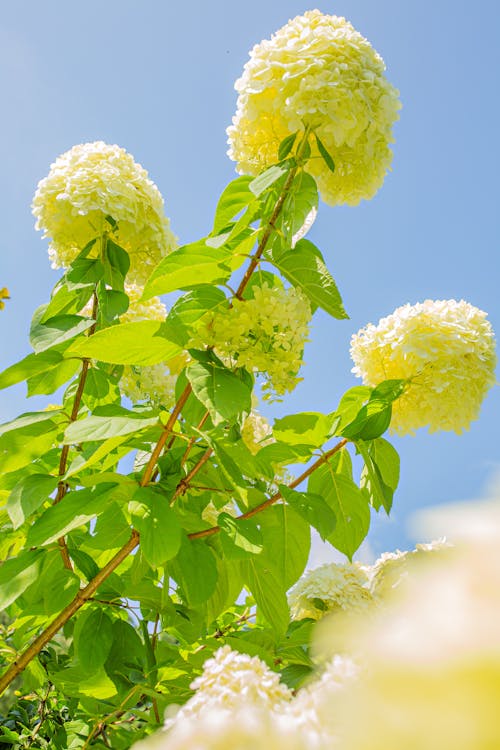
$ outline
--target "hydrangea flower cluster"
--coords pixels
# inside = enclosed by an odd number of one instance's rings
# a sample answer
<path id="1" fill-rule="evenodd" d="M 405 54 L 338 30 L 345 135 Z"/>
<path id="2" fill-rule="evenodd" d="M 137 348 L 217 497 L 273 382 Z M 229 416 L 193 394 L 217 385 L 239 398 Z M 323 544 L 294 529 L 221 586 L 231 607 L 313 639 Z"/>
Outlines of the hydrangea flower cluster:
<path id="1" fill-rule="evenodd" d="M 229 155 L 241 173 L 256 174 L 278 160 L 278 148 L 282 139 L 309 126 L 314 129 L 335 162 L 335 171 L 331 172 L 322 160 L 312 137 L 313 152 L 306 168 L 316 178 L 323 201 L 332 205 L 346 203 L 355 206 L 362 199 L 371 199 L 381 186 L 392 159 L 389 144 L 393 142 L 392 129 L 400 108 L 399 93 L 386 79 L 384 62 L 368 41 L 343 18 L 324 14 L 314 9 L 291 20 L 269 39 L 253 47 L 241 78 L 234 84 L 238 94 L 237 111 L 228 130 Z"/>
<path id="2" fill-rule="evenodd" d="M 250 707 L 270 710 L 291 699 L 292 693 L 280 680 L 279 675 L 271 670 L 261 659 L 234 651 L 228 646 L 224 646 L 205 662 L 202 674 L 190 684 L 195 693 L 172 719 L 167 720 L 166 727 L 181 723 L 188 719 L 195 719 L 205 712 L 209 713 L 216 709 L 231 711 L 244 705 Z"/>
<path id="3" fill-rule="evenodd" d="M 369 607 L 373 601 L 373 596 L 369 589 L 369 576 L 365 567 L 357 563 L 350 564 L 328 563 L 306 572 L 289 592 L 288 598 L 292 619 L 297 620 L 306 618 L 319 619 L 328 611 L 361 611 Z"/>
<path id="4" fill-rule="evenodd" d="M 243 423 L 241 434 L 242 440 L 254 456 L 261 448 L 274 442 L 272 434 L 272 429 L 267 419 L 253 410 L 246 418 Z"/>
<path id="5" fill-rule="evenodd" d="M 50 237 L 49 255 L 53 268 L 68 267 L 78 254 L 90 241 L 106 232 L 130 254 L 129 282 L 143 284 L 162 257 L 176 247 L 176 240 L 169 227 L 169 220 L 165 217 L 163 199 L 156 185 L 149 179 L 146 171 L 123 148 L 98 141 L 75 146 L 57 158 L 51 166 L 48 176 L 39 182 L 32 206 L 37 228 L 44 231 L 44 237 Z M 106 217 L 111 217 L 111 224 Z"/>
<path id="6" fill-rule="evenodd" d="M 351 338 L 351 356 L 355 365 L 352 371 L 361 378 L 366 385 L 374 386 L 386 379 L 404 379 L 408 381 L 405 393 L 394 403 L 391 429 L 398 434 L 413 434 L 416 429 L 428 425 L 430 431 L 451 430 L 459 434 L 477 418 L 481 404 L 488 390 L 495 382 L 494 368 L 496 363 L 494 334 L 491 325 L 486 319 L 487 314 L 463 300 L 427 301 L 412 306 L 408 304 L 396 309 L 394 313 L 380 320 L 378 325 L 369 324 Z"/>
<path id="7" fill-rule="evenodd" d="M 440 552 L 450 546 L 444 538 L 425 544 L 417 544 L 414 551 L 403 551 L 397 550 L 391 553 L 383 553 L 369 570 L 371 592 L 378 598 L 385 598 L 399 587 L 408 577 L 416 562 L 420 561 L 430 553 Z"/>
<path id="8" fill-rule="evenodd" d="M 217 353 L 231 365 L 244 366 L 251 372 L 265 374 L 264 397 L 269 399 L 273 394 L 280 396 L 294 388 L 300 380 L 297 373 L 303 363 L 302 358 L 304 345 L 308 339 L 311 310 L 308 300 L 299 289 L 272 287 L 264 283 L 261 287 L 254 287 L 254 296 L 247 300 L 235 299 L 230 309 L 219 312 L 208 321 L 203 342 L 214 347 Z"/>
<path id="9" fill-rule="evenodd" d="M 177 362 L 165 363 L 161 362 L 153 365 L 137 366 L 128 365 L 124 367 L 120 383 L 121 391 L 133 402 L 148 401 L 169 409 L 175 401 L 175 390 L 176 374 L 179 368 Z M 126 313 L 120 317 L 120 323 L 126 323 L 147 320 L 165 321 L 167 311 L 165 306 L 158 297 L 154 297 L 144 302 L 140 301 L 142 294 L 142 288 L 136 285 L 126 285 L 126 292 L 129 297 L 129 307 Z M 182 364 L 186 364 L 184 359 Z"/>

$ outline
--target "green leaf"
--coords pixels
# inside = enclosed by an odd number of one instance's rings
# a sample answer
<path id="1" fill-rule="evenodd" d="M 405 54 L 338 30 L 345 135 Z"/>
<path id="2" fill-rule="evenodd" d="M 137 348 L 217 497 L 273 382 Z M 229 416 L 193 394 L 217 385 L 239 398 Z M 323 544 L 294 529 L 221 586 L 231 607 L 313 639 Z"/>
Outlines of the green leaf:
<path id="1" fill-rule="evenodd" d="M 390 424 L 392 413 L 391 403 L 389 402 L 371 398 L 369 402 L 361 408 L 354 421 L 342 430 L 341 434 L 350 439 L 358 439 L 369 440 L 378 437 L 386 431 Z"/>
<path id="2" fill-rule="evenodd" d="M 298 131 L 294 133 L 285 137 L 281 142 L 279 146 L 278 153 L 278 160 L 281 161 L 287 157 L 291 151 L 298 135 Z"/>
<path id="3" fill-rule="evenodd" d="M 217 519 L 217 523 L 221 530 L 221 544 L 227 558 L 237 558 L 246 557 L 250 554 L 259 554 L 263 548 L 263 544 L 262 535 L 256 523 L 253 519 L 245 520 L 237 520 L 228 513 L 222 512 Z"/>
<path id="4" fill-rule="evenodd" d="M 289 242 L 295 233 L 299 231 L 303 226 L 307 218 L 312 210 L 318 208 L 318 191 L 316 183 L 313 177 L 309 174 L 305 172 L 299 172 L 294 179 L 291 190 L 286 199 L 282 215 L 282 224 L 285 230 L 286 236 Z"/>
<path id="5" fill-rule="evenodd" d="M 103 277 L 104 269 L 102 264 L 99 259 L 84 258 L 80 257 L 73 261 L 65 277 L 68 282 L 70 290 L 74 288 L 74 284 L 78 286 L 95 284 Z"/>
<path id="6" fill-rule="evenodd" d="M 391 379 L 382 382 L 375 387 L 370 397 L 370 400 L 381 400 L 389 402 L 392 402 L 400 397 L 403 393 L 406 387 L 407 381 L 403 379 Z"/>
<path id="7" fill-rule="evenodd" d="M 182 347 L 165 337 L 165 324 L 157 321 L 144 320 L 121 324 L 99 331 L 92 336 L 77 341 L 69 347 L 66 354 L 95 359 L 113 364 L 149 365 L 168 360 L 180 353 Z"/>
<path id="8" fill-rule="evenodd" d="M 94 285 L 80 285 L 79 288 L 69 288 L 64 276 L 56 286 L 49 303 L 46 307 L 43 315 L 39 322 L 44 323 L 51 318 L 59 314 L 66 313 L 79 313 L 83 308 L 91 297 L 94 289 Z"/>
<path id="9" fill-rule="evenodd" d="M 241 377 L 240 373 L 231 371 L 218 362 L 207 357 L 205 362 L 196 361 L 190 364 L 185 372 L 196 397 L 206 408 L 209 412 L 215 426 L 224 421 L 232 421 L 240 414 L 244 412 L 249 413 L 251 409 L 251 401 L 252 383 L 249 379 Z"/>
<path id="10" fill-rule="evenodd" d="M 15 558 L 4 561 L 0 566 L 0 611 L 2 611 L 18 598 L 38 577 L 43 559 L 43 555 L 42 551 L 30 551 L 22 552 Z"/>
<path id="11" fill-rule="evenodd" d="M 100 284 L 98 291 L 98 301 L 99 305 L 98 310 L 100 316 L 106 323 L 110 323 L 127 311 L 129 307 L 129 296 L 124 292 L 106 288 Z"/>
<path id="12" fill-rule="evenodd" d="M 157 415 L 145 417 L 140 413 L 129 412 L 123 415 L 111 416 L 99 416 L 93 415 L 69 424 L 66 430 L 64 440 L 65 444 L 80 443 L 91 440 L 93 442 L 126 435 L 138 432 L 148 427 L 159 424 Z"/>
<path id="13" fill-rule="evenodd" d="M 254 200 L 254 194 L 250 191 L 249 186 L 253 179 L 251 176 L 243 175 L 229 183 L 220 196 L 217 206 L 214 219 L 213 234 L 219 234 L 230 222 L 236 215 Z"/>
<path id="14" fill-rule="evenodd" d="M 309 523 L 302 518 L 291 508 L 283 503 L 269 507 L 258 515 L 264 546 L 262 553 L 256 559 L 274 568 L 282 583 L 286 591 L 297 581 L 304 571 L 309 556 L 311 539 Z"/>
<path id="15" fill-rule="evenodd" d="M 188 604 L 194 607 L 203 603 L 209 599 L 215 590 L 218 575 L 215 555 L 210 547 L 202 540 L 189 540 L 184 537 L 176 559 L 169 568 L 173 577 L 181 587 Z"/>
<path id="16" fill-rule="evenodd" d="M 330 437 L 333 423 L 333 415 L 326 415 L 314 412 L 305 412 L 284 417 L 275 421 L 273 425 L 273 436 L 278 440 L 288 445 L 306 445 L 316 448 L 320 448 L 327 440 Z"/>
<path id="17" fill-rule="evenodd" d="M 182 346 L 186 346 L 198 328 L 203 324 L 205 316 L 210 312 L 214 312 L 218 308 L 228 304 L 226 296 L 219 288 L 208 285 L 201 285 L 196 289 L 188 292 L 175 302 L 168 315 L 166 322 L 166 328 L 170 339 Z"/>
<path id="18" fill-rule="evenodd" d="M 342 397 L 334 414 L 337 421 L 336 430 L 336 435 L 341 435 L 343 429 L 353 422 L 356 417 L 363 406 L 369 399 L 372 392 L 372 388 L 365 386 L 357 386 L 348 389 Z"/>
<path id="19" fill-rule="evenodd" d="M 123 291 L 124 287 L 124 280 L 128 272 L 130 265 L 130 261 L 128 253 L 121 247 L 114 242 L 108 237 L 105 244 L 105 255 L 107 262 L 104 266 L 104 281 L 116 290 Z"/>
<path id="20" fill-rule="evenodd" d="M 90 675 L 80 666 L 74 666 L 51 673 L 51 681 L 64 693 L 71 696 L 87 696 L 93 699 L 103 701 L 111 698 L 117 694 L 117 688 L 113 682 L 106 673 L 103 666 L 96 670 Z"/>
<path id="21" fill-rule="evenodd" d="M 269 625 L 278 636 L 283 636 L 287 629 L 290 617 L 285 587 L 281 578 L 274 568 L 261 560 L 259 556 L 253 556 L 241 562 L 245 582 L 256 601 L 259 613 L 263 616 Z"/>
<path id="22" fill-rule="evenodd" d="M 84 671 L 91 672 L 98 669 L 103 666 L 110 652 L 113 641 L 113 622 L 105 612 L 103 607 L 93 609 L 83 615 L 82 620 L 81 627 L 75 629 L 75 636 L 74 641 L 76 654 L 81 665 Z"/>
<path id="23" fill-rule="evenodd" d="M 361 486 L 367 489 L 372 504 L 377 511 L 382 505 L 389 515 L 391 508 L 394 493 L 399 483 L 400 465 L 399 455 L 393 446 L 383 438 L 378 438 L 366 443 L 362 440 L 356 441 L 356 446 L 365 463 L 361 478 Z"/>
<path id="24" fill-rule="evenodd" d="M 155 569 L 174 557 L 178 552 L 181 542 L 181 528 L 176 514 L 170 507 L 166 497 L 149 488 L 139 488 L 135 493 L 133 499 L 129 504 L 129 510 L 132 514 L 133 522 L 141 536 L 141 548 L 147 562 Z"/>
<path id="25" fill-rule="evenodd" d="M 44 323 L 39 323 L 45 311 L 46 306 L 42 305 L 35 312 L 30 330 L 30 343 L 37 354 L 64 342 L 71 340 L 92 326 L 93 321 L 78 315 L 68 315 L 64 314 L 55 316 L 49 319 Z"/>
<path id="26" fill-rule="evenodd" d="M 115 404 L 120 402 L 120 392 L 116 383 L 103 370 L 98 367 L 90 367 L 87 372 L 87 376 L 85 382 L 85 387 L 82 396 L 82 402 L 93 412 L 98 406 L 102 406 L 108 404 Z"/>
<path id="27" fill-rule="evenodd" d="M 323 497 L 335 513 L 336 519 L 336 526 L 334 532 L 328 536 L 328 541 L 351 560 L 354 554 L 368 533 L 370 521 L 370 508 L 364 493 L 357 486 L 353 481 L 344 475 L 335 473 L 330 465 L 321 465 L 311 476 L 308 485 L 308 490 Z"/>
<path id="28" fill-rule="evenodd" d="M 105 487 L 93 492 L 88 489 L 68 492 L 63 501 L 46 509 L 30 528 L 27 535 L 27 545 L 34 547 L 50 544 L 71 531 L 87 523 L 105 509 L 108 498 L 103 497 L 109 490 Z"/>
<path id="29" fill-rule="evenodd" d="M 51 427 L 55 427 L 59 420 L 57 419 L 61 413 L 61 409 L 56 410 L 36 412 L 28 412 L 21 415 L 17 418 L 0 426 L 0 437 L 10 432 L 21 432 L 24 436 L 35 435 L 49 431 Z"/>
<path id="30" fill-rule="evenodd" d="M 335 164 L 333 159 L 324 145 L 320 139 L 316 132 L 314 133 L 315 137 L 317 146 L 320 153 L 324 161 L 331 172 L 335 172 Z"/>
<path id="31" fill-rule="evenodd" d="M 280 484 L 279 489 L 282 495 L 289 505 L 303 518 L 318 531 L 322 539 L 325 540 L 333 533 L 336 523 L 336 517 L 333 510 L 324 499 L 321 495 L 310 492 L 298 492 Z"/>
<path id="32" fill-rule="evenodd" d="M 0 390 L 51 369 L 63 361 L 63 354 L 57 351 L 50 350 L 37 354 L 32 353 L 28 355 L 23 359 L 15 364 L 5 369 L 0 375 Z"/>
<path id="33" fill-rule="evenodd" d="M 14 530 L 19 528 L 31 514 L 37 510 L 49 497 L 56 487 L 58 482 L 57 478 L 49 475 L 39 474 L 32 474 L 25 477 L 18 482 L 11 492 L 7 504 L 7 509 L 13 525 Z"/>
<path id="34" fill-rule="evenodd" d="M 164 294 L 181 289 L 188 289 L 202 284 L 223 283 L 229 278 L 230 269 L 224 264 L 228 257 L 227 253 L 221 250 L 207 247 L 203 240 L 180 248 L 163 258 L 149 278 L 143 293 L 143 299 L 147 300 L 156 295 Z"/>
<path id="35" fill-rule="evenodd" d="M 286 167 L 283 166 L 273 165 L 255 178 L 249 183 L 249 188 L 256 197 L 258 197 L 282 177 L 287 171 Z"/>
<path id="36" fill-rule="evenodd" d="M 273 255 L 272 262 L 280 271 L 286 279 L 296 287 L 301 289 L 313 304 L 319 306 L 335 318 L 340 319 L 349 318 L 344 308 L 340 294 L 333 278 L 326 267 L 322 255 L 316 246 L 308 240 L 300 239 L 293 250 L 287 250 L 276 257 Z"/>
<path id="37" fill-rule="evenodd" d="M 27 380 L 28 397 L 41 394 L 52 394 L 62 385 L 72 378 L 81 369 L 81 361 L 78 359 L 68 359 L 62 361 L 54 367 L 38 374 L 30 377 Z"/>

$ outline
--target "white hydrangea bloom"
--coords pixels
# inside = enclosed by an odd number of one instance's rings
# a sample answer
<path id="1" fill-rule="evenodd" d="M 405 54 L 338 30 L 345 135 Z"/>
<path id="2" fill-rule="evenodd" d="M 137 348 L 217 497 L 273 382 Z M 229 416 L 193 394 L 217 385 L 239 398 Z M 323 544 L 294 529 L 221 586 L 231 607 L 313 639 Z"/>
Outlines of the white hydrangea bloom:
<path id="1" fill-rule="evenodd" d="M 92 240 L 99 237 L 105 232 L 129 253 L 130 261 L 128 281 L 143 284 L 162 257 L 176 247 L 176 240 L 169 227 L 169 220 L 165 217 L 163 199 L 156 185 L 150 180 L 146 171 L 123 148 L 98 141 L 75 146 L 57 158 L 51 166 L 48 176 L 40 181 L 33 202 L 33 213 L 37 220 L 35 228 L 43 230 L 45 237 L 50 237 L 49 256 L 54 268 L 68 267 L 82 249 Z M 116 222 L 115 227 L 107 221 L 108 215 Z M 91 255 L 100 251 L 97 244 Z"/>
<path id="2" fill-rule="evenodd" d="M 272 429 L 267 419 L 254 410 L 245 418 L 241 432 L 241 436 L 244 442 L 251 453 L 255 455 L 261 448 L 275 442 L 272 433 Z"/>
<path id="3" fill-rule="evenodd" d="M 369 607 L 373 601 L 373 597 L 369 589 L 369 579 L 365 567 L 357 563 L 350 564 L 328 563 L 306 572 L 290 591 L 288 597 L 292 619 L 297 620 L 306 618 L 319 619 L 327 612 L 338 611 L 356 611 L 363 610 Z"/>
<path id="4" fill-rule="evenodd" d="M 495 382 L 495 369 L 496 361 L 494 332 L 485 312 L 462 300 L 432 300 L 400 307 L 390 315 L 381 319 L 377 325 L 369 324 L 351 338 L 351 356 L 354 362 L 353 373 L 362 378 L 364 384 L 372 387 L 387 379 L 403 379 L 408 383 L 401 397 L 394 402 L 391 424 L 391 430 L 400 434 L 413 434 L 416 429 L 429 425 L 429 431 L 452 430 L 459 434 L 478 417 L 481 404 L 489 389 Z"/>
<path id="5" fill-rule="evenodd" d="M 215 707 L 201 715 L 178 722 L 170 732 L 161 731 L 147 739 L 134 745 L 134 750 L 313 750 L 316 746 L 314 734 L 298 731 L 296 726 L 285 717 L 268 710 L 260 710 L 255 707 L 244 708 L 240 705 L 235 710 L 228 710 Z"/>
<path id="6" fill-rule="evenodd" d="M 173 720 L 167 721 L 167 727 L 191 718 L 196 718 L 203 712 L 211 712 L 216 709 L 235 710 L 241 707 L 251 707 L 270 709 L 290 700 L 292 696 L 291 691 L 281 682 L 278 674 L 274 672 L 258 657 L 251 657 L 233 650 L 228 645 L 216 650 L 213 656 L 205 662 L 203 673 L 192 682 L 191 687 L 196 692 L 179 711 Z"/>
<path id="7" fill-rule="evenodd" d="M 383 553 L 369 569 L 370 589 L 376 598 L 382 599 L 398 588 L 407 580 L 410 573 L 414 568 L 415 563 L 425 558 L 428 553 L 438 552 L 451 546 L 442 538 L 431 542 L 423 544 L 417 544 L 415 551 L 399 551 Z"/>

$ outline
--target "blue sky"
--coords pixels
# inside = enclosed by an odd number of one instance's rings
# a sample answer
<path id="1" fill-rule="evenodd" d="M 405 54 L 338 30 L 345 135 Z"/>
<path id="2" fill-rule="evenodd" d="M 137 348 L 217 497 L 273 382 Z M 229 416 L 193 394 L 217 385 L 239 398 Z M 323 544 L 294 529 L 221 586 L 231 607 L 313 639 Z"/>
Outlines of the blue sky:
<path id="1" fill-rule="evenodd" d="M 429 299 L 463 298 L 488 312 L 495 331 L 500 332 L 498 181 L 500 166 L 498 142 L 498 75 L 500 56 L 497 37 L 500 7 L 495 1 L 479 0 L 473 6 L 461 0 L 412 3 L 395 0 L 341 0 L 306 6 L 296 0 L 173 3 L 168 0 L 86 0 L 85 4 L 29 0 L 3 6 L 0 33 L 0 72 L 2 100 L 0 208 L 3 230 L 0 239 L 0 286 L 8 285 L 12 298 L 0 315 L 0 367 L 5 367 L 28 352 L 27 333 L 32 310 L 46 300 L 57 276 L 47 261 L 46 244 L 34 230 L 29 208 L 34 190 L 56 156 L 77 143 L 100 139 L 126 147 L 148 170 L 162 192 L 172 227 L 183 243 L 195 239 L 209 230 L 217 196 L 234 174 L 234 165 L 227 159 L 225 130 L 234 112 L 236 97 L 233 87 L 251 47 L 294 16 L 311 8 L 346 16 L 386 60 L 388 78 L 400 89 L 403 107 L 395 133 L 393 169 L 376 198 L 355 208 L 322 206 L 310 238 L 322 249 L 342 292 L 351 320 L 337 322 L 318 313 L 306 354 L 305 380 L 282 406 L 262 410 L 269 416 L 304 410 L 332 411 L 344 390 L 355 383 L 348 352 L 350 336 L 368 322 L 375 322 L 401 304 Z M 417 508 L 479 496 L 500 465 L 497 432 L 500 392 L 496 386 L 485 401 L 480 418 L 465 435 L 419 433 L 413 438 L 393 439 L 402 459 L 402 479 L 391 520 L 375 519 L 368 540 L 375 553 L 413 543 L 406 521 Z M 0 392 L 0 421 L 45 404 L 34 399 L 26 403 L 22 387 Z"/>

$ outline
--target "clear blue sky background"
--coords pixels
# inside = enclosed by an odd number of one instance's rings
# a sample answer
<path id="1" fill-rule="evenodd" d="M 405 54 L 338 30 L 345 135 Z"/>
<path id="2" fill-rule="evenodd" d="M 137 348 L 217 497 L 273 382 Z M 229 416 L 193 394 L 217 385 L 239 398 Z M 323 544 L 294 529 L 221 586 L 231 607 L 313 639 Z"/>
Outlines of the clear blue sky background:
<path id="1" fill-rule="evenodd" d="M 75 144 L 100 139 L 126 147 L 148 170 L 162 192 L 173 229 L 184 243 L 208 231 L 217 196 L 235 172 L 226 154 L 225 131 L 235 109 L 234 81 L 239 75 L 250 48 L 296 15 L 312 7 L 297 0 L 209 1 L 133 0 L 88 0 L 84 3 L 26 0 L 3 4 L 0 34 L 0 72 L 2 101 L 0 207 L 2 226 L 0 241 L 0 286 L 7 285 L 13 298 L 0 315 L 0 366 L 5 367 L 28 352 L 27 333 L 32 310 L 46 300 L 57 276 L 47 262 L 46 245 L 34 231 L 30 208 L 33 191 L 55 157 Z M 498 183 L 500 171 L 498 74 L 500 59 L 498 40 L 500 5 L 495 0 L 420 2 L 397 0 L 342 0 L 317 3 L 321 11 L 346 16 L 385 58 L 389 78 L 400 90 L 404 107 L 396 131 L 393 168 L 377 198 L 356 208 L 323 207 L 310 236 L 322 249 L 340 287 L 351 319 L 340 323 L 318 314 L 306 353 L 305 380 L 282 407 L 264 410 L 269 416 L 303 410 L 332 410 L 344 390 L 355 383 L 348 352 L 350 336 L 369 321 L 375 322 L 401 304 L 432 298 L 463 298 L 488 312 L 496 332 L 500 332 Z M 486 400 L 480 418 L 465 435 L 425 434 L 393 440 L 402 458 L 402 479 L 391 520 L 375 519 L 369 539 L 373 552 L 411 545 L 412 541 L 406 518 L 417 508 L 481 495 L 488 480 L 499 467 L 498 426 L 500 391 L 496 386 Z M 26 403 L 22 388 L 0 392 L 0 421 L 47 403 L 36 399 Z"/>

